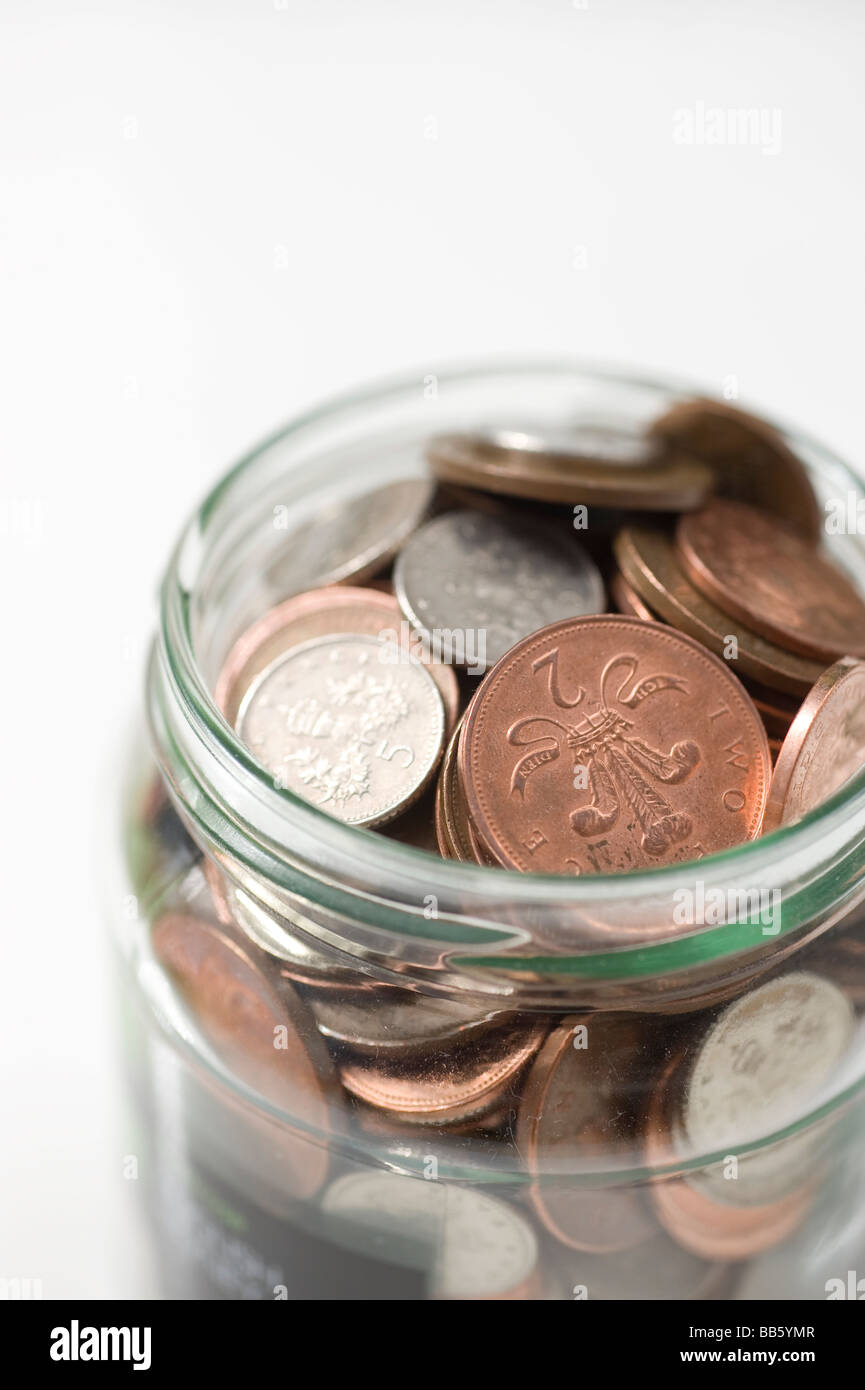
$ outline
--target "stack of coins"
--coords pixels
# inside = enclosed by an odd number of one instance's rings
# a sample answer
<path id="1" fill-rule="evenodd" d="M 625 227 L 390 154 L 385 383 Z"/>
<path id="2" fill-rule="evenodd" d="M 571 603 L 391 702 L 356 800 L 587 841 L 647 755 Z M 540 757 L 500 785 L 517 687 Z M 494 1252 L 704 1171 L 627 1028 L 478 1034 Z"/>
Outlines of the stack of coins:
<path id="1" fill-rule="evenodd" d="M 818 545 L 820 511 L 804 467 L 771 426 L 719 402 L 687 401 L 641 432 L 624 423 L 585 421 L 562 431 L 495 429 L 430 439 L 427 474 L 348 501 L 293 537 L 267 577 L 285 596 L 235 639 L 215 684 L 215 703 L 277 785 L 350 825 L 376 829 L 443 857 L 505 870 L 581 876 L 687 863 L 800 819 L 843 785 L 865 761 L 865 600 Z M 859 938 L 849 952 L 853 985 L 839 989 L 820 968 L 768 975 L 739 1000 L 708 995 L 678 1014 L 521 1015 L 379 979 L 328 949 L 299 912 L 258 901 L 254 886 L 207 864 L 208 904 L 172 911 L 155 926 L 154 949 L 179 984 L 211 1047 L 254 1089 L 321 1132 L 347 1124 L 412 1165 L 452 1138 L 495 1144 L 528 1179 L 517 1213 L 488 1198 L 459 1198 L 481 1226 L 506 1232 L 506 1274 L 484 1255 L 476 1297 L 528 1297 L 545 1242 L 563 1253 L 566 1285 L 605 1280 L 599 1257 L 627 1275 L 667 1260 L 670 1298 L 720 1287 L 716 1268 L 768 1249 L 804 1217 L 817 1166 L 813 1148 L 785 1141 L 761 1159 L 744 1159 L 741 1185 L 712 1170 L 650 1186 L 595 1187 L 548 1177 L 588 1163 L 671 1166 L 683 1153 L 748 1143 L 795 1120 L 843 1057 L 863 993 Z M 435 1201 L 393 1174 L 333 1175 L 320 1147 L 296 1186 L 318 1194 L 329 1220 L 400 1230 L 406 1220 L 426 1229 Z M 451 1266 L 440 1278 L 441 1296 L 472 1296 Z M 288 1040 L 274 1064 L 273 1030 Z"/>
<path id="2" fill-rule="evenodd" d="M 557 433 L 507 429 L 431 438 L 427 452 L 430 477 L 389 486 L 345 504 L 286 542 L 292 558 L 277 573 L 298 588 L 238 637 L 214 689 L 216 702 L 275 782 L 346 822 L 387 831 L 444 857 L 517 870 L 582 875 L 688 862 L 801 818 L 858 771 L 865 756 L 865 601 L 851 581 L 818 546 L 819 508 L 804 467 L 771 426 L 728 405 L 700 400 L 680 403 L 648 429 L 588 421 Z"/>

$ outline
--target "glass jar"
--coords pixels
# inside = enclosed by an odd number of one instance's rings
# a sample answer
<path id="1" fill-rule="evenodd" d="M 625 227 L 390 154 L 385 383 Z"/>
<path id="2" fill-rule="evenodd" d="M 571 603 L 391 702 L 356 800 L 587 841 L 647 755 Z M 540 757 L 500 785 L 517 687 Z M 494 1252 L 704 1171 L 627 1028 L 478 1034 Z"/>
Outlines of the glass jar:
<path id="1" fill-rule="evenodd" d="M 447 861 L 386 834 L 346 826 L 272 783 L 220 714 L 211 695 L 224 658 L 241 632 L 286 595 L 285 546 L 333 505 L 395 479 L 423 476 L 423 441 L 440 430 L 521 419 L 556 428 L 579 413 L 645 423 L 691 389 L 558 362 L 451 371 L 379 385 L 305 414 L 253 452 L 219 482 L 185 529 L 163 579 L 160 625 L 147 674 L 148 747 L 132 760 L 124 810 L 127 903 L 118 936 L 130 1082 L 144 1147 L 139 1176 L 168 1298 L 563 1299 L 825 1298 L 865 1262 L 865 1109 L 862 1088 L 865 987 L 865 774 L 800 823 L 724 853 L 658 870 L 579 877 L 529 875 Z M 823 501 L 862 492 L 856 475 L 813 440 L 785 430 Z M 865 582 L 865 553 L 856 535 L 833 538 L 840 562 Z M 683 922 L 682 901 L 701 906 Z"/>

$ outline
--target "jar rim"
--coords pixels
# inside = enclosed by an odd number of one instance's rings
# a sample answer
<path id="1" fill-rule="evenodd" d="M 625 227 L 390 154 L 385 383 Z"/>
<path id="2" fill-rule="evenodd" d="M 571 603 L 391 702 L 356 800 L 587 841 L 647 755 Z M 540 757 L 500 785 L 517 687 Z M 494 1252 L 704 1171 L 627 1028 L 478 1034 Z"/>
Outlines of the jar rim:
<path id="1" fill-rule="evenodd" d="M 371 832 L 342 823 L 285 788 L 276 788 L 270 775 L 254 759 L 217 708 L 196 657 L 191 621 L 196 573 L 206 546 L 208 533 L 235 487 L 246 483 L 265 453 L 339 414 L 418 389 L 418 381 L 428 372 L 444 384 L 503 374 L 535 375 L 547 373 L 676 396 L 705 396 L 709 393 L 682 379 L 571 360 L 516 361 L 503 359 L 404 373 L 332 397 L 291 420 L 242 457 L 210 490 L 182 532 L 165 572 L 161 592 L 161 622 L 156 658 L 183 720 L 193 727 L 198 751 L 206 747 L 214 765 L 242 774 L 255 822 L 242 827 L 257 849 L 249 863 L 260 871 L 266 862 L 279 880 L 280 849 L 273 825 L 283 822 L 286 836 L 316 848 L 331 874 L 375 898 L 360 866 L 372 847 Z M 440 859 L 433 854 L 378 834 L 373 845 L 376 877 L 390 875 L 395 889 L 408 877 L 421 880 L 427 894 L 450 900 L 464 896 L 492 903 L 534 904 L 578 912 L 583 905 L 656 897 L 698 871 L 706 881 L 760 883 L 809 860 L 814 877 L 817 861 L 830 862 L 837 873 L 846 831 L 865 822 L 865 768 L 800 822 L 699 860 L 619 873 L 578 877 L 550 874 L 511 874 L 495 868 Z M 725 923 L 659 936 L 658 943 L 700 938 L 704 946 L 695 953 L 702 961 L 753 945 L 753 924 Z M 845 463 L 812 437 L 772 419 L 792 449 L 820 458 L 861 497 L 862 483 Z M 238 835 L 230 833 L 222 846 L 234 856 L 245 857 Z M 725 946 L 724 936 L 744 924 L 752 934 Z M 404 928 L 410 936 L 417 906 L 413 897 Z M 636 942 L 608 943 L 615 951 Z M 781 932 L 794 929 L 793 919 Z M 815 856 L 815 840 L 823 842 Z"/>

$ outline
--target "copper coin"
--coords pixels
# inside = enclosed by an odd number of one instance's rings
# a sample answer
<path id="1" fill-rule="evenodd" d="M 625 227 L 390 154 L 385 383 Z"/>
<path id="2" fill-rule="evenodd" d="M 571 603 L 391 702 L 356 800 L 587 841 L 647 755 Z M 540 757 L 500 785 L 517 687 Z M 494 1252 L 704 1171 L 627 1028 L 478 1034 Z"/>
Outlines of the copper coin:
<path id="1" fill-rule="evenodd" d="M 341 633 L 357 633 L 380 637 L 385 634 L 402 649 L 409 650 L 429 669 L 442 697 L 449 728 L 454 728 L 459 707 L 459 691 L 455 673 L 451 668 L 430 659 L 413 637 L 394 595 L 370 588 L 335 585 L 296 595 L 271 609 L 250 626 L 235 643 L 221 670 L 214 693 L 214 700 L 230 724 L 235 725 L 243 698 L 255 679 L 276 659 L 292 648 L 311 640 Z"/>
<path id="2" fill-rule="evenodd" d="M 163 915 L 153 927 L 153 946 L 157 957 L 178 983 L 199 1028 L 227 1066 L 237 1077 L 318 1137 L 318 1141 L 300 1135 L 290 1149 L 297 1191 L 310 1195 L 322 1184 L 328 1165 L 327 1149 L 319 1139 L 330 1132 L 329 1110 L 340 1094 L 336 1075 L 311 1015 L 296 993 L 285 982 L 279 990 L 251 956 L 209 922 L 189 914 L 173 913 Z"/>
<path id="3" fill-rule="evenodd" d="M 848 657 L 834 664 L 823 674 L 805 700 L 789 730 L 778 755 L 771 784 L 764 826 L 768 830 L 797 821 L 828 799 L 865 766 L 865 663 Z"/>
<path id="4" fill-rule="evenodd" d="M 564 1019 L 546 1040 L 522 1088 L 515 1141 L 530 1173 L 537 1179 L 532 1188 L 532 1201 L 546 1227 L 566 1246 L 586 1251 L 609 1252 L 632 1248 L 658 1230 L 635 1189 L 579 1184 L 579 1164 L 631 1148 L 635 1128 L 634 1117 L 642 1073 L 640 1028 L 634 1020 L 607 1015 L 575 1015 Z"/>
<path id="5" fill-rule="evenodd" d="M 719 606 L 765 637 L 802 655 L 830 661 L 848 652 L 865 655 L 865 602 L 850 580 L 791 524 L 739 502 L 717 498 L 690 517 L 681 517 L 676 534 L 679 555 L 693 584 Z"/>
<path id="6" fill-rule="evenodd" d="M 447 1125 L 482 1116 L 497 1109 L 503 1097 L 540 1046 L 547 1026 L 539 1021 L 512 1019 L 507 1028 L 487 1029 L 466 1042 L 450 1047 L 434 1046 L 418 1055 L 388 1057 L 386 1053 L 344 1060 L 340 1073 L 344 1088 L 359 1099 L 404 1120 L 422 1124 Z"/>
<path id="7" fill-rule="evenodd" d="M 610 455 L 602 460 L 576 450 L 572 453 L 563 452 L 559 446 L 544 448 L 536 441 L 515 447 L 519 436 L 505 435 L 501 441 L 495 435 L 471 434 L 437 436 L 428 446 L 428 458 L 434 474 L 443 481 L 505 495 L 547 502 L 633 508 L 639 510 L 684 510 L 702 505 L 714 485 L 711 470 L 697 460 L 673 457 L 634 466 L 619 464 Z"/>
<path id="8" fill-rule="evenodd" d="M 722 495 L 765 508 L 788 518 L 815 540 L 821 532 L 822 516 L 805 466 L 786 444 L 777 430 L 767 422 L 726 403 L 709 399 L 695 399 L 677 403 L 652 425 L 650 433 L 668 445 L 704 460 L 717 472 L 717 491 Z"/>
<path id="9" fill-rule="evenodd" d="M 621 572 L 617 572 L 610 581 L 610 592 L 617 611 L 625 615 L 636 617 L 644 621 L 658 621 L 657 617 L 642 599 L 635 589 L 630 585 Z"/>
<path id="10" fill-rule="evenodd" d="M 436 792 L 436 831 L 438 847 L 443 857 L 466 862 L 474 862 L 474 854 L 465 807 L 459 792 L 457 773 L 457 752 L 460 733 L 463 726 L 462 720 L 451 738 L 443 758 Z"/>
<path id="11" fill-rule="evenodd" d="M 804 695 L 821 673 L 822 663 L 789 652 L 740 624 L 696 589 L 685 574 L 670 538 L 662 530 L 630 526 L 620 532 L 614 543 L 616 559 L 627 581 L 658 616 L 699 641 L 716 655 L 725 656 L 734 650 L 737 672 L 768 687 L 798 695 Z"/>
<path id="12" fill-rule="evenodd" d="M 487 676 L 469 710 L 460 747 L 460 774 L 472 822 L 486 848 L 501 864 L 524 871 L 584 873 L 615 872 L 692 860 L 753 838 L 760 832 L 771 769 L 767 737 L 758 713 L 737 678 L 698 643 L 668 627 L 616 614 L 560 622 L 520 642 Z"/>

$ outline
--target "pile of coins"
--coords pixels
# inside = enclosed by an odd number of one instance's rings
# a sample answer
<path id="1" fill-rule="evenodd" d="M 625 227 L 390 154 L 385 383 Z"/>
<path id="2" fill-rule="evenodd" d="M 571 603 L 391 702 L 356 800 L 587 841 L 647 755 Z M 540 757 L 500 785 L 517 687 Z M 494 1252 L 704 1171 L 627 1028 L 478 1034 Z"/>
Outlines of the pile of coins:
<path id="1" fill-rule="evenodd" d="M 803 466 L 771 426 L 726 404 L 682 402 L 643 432 L 621 424 L 580 422 L 556 435 L 504 430 L 435 437 L 427 448 L 430 478 L 389 484 L 287 537 L 283 581 L 304 586 L 244 631 L 225 661 L 214 695 L 222 711 L 277 783 L 350 824 L 381 828 L 449 858 L 518 870 L 579 875 L 623 871 L 701 858 L 803 817 L 861 768 L 865 754 L 865 600 L 818 544 L 820 509 Z"/>
<path id="2" fill-rule="evenodd" d="M 494 430 L 431 439 L 427 474 L 348 501 L 290 536 L 267 581 L 282 584 L 285 598 L 235 639 L 214 688 L 215 703 L 274 782 L 335 817 L 456 860 L 525 872 L 584 875 L 690 862 L 799 819 L 840 788 L 865 762 L 865 600 L 818 546 L 821 513 L 804 467 L 771 426 L 725 404 L 689 400 L 641 432 L 617 422 L 579 422 L 561 433 Z M 565 1287 L 584 1281 L 620 1296 L 717 1296 L 729 1265 L 775 1245 L 805 1218 L 819 1164 L 814 1135 L 744 1155 L 735 1188 L 715 1167 L 646 1188 L 584 1185 L 549 1175 L 613 1159 L 651 1168 L 784 1129 L 844 1059 L 865 993 L 862 929 L 846 934 L 845 979 L 836 984 L 816 949 L 800 952 L 793 971 L 770 971 L 740 999 L 695 999 L 682 1014 L 521 1014 L 374 978 L 325 947 L 300 906 L 273 911 L 250 884 L 210 862 L 191 871 L 185 900 L 156 922 L 153 942 L 211 1046 L 240 1079 L 320 1136 L 346 1125 L 418 1170 L 440 1143 L 489 1145 L 528 1180 L 528 1201 L 457 1188 L 448 1211 L 440 1191 L 391 1172 L 334 1172 L 322 1143 L 285 1142 L 282 1178 L 302 1201 L 316 1196 L 325 1219 L 376 1237 L 435 1226 L 453 1256 L 437 1276 L 437 1297 L 544 1297 L 550 1266 Z"/>

